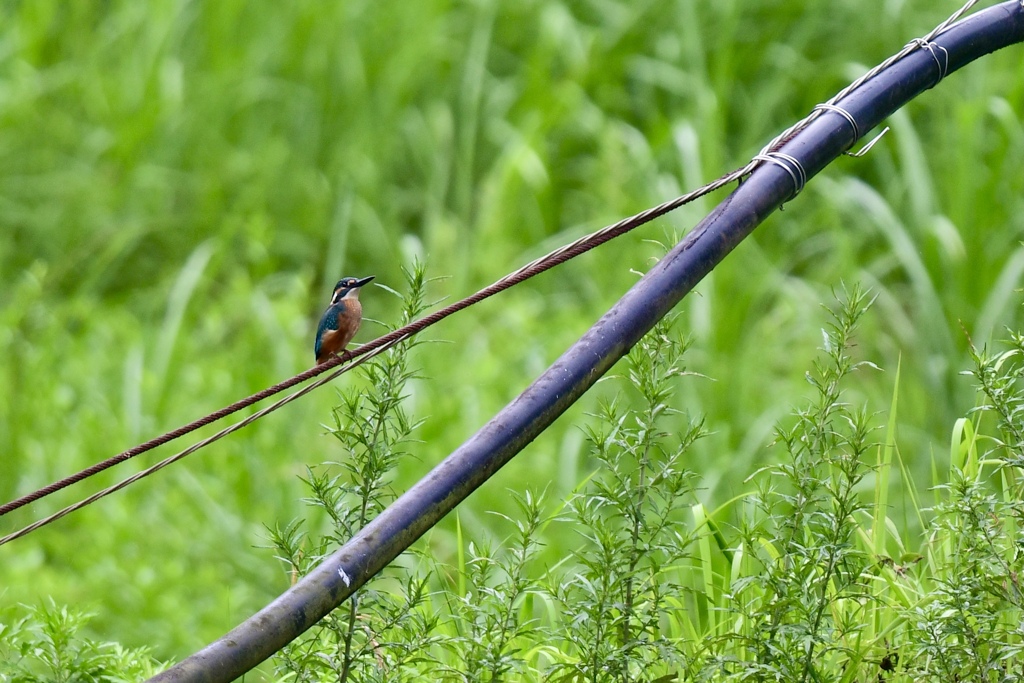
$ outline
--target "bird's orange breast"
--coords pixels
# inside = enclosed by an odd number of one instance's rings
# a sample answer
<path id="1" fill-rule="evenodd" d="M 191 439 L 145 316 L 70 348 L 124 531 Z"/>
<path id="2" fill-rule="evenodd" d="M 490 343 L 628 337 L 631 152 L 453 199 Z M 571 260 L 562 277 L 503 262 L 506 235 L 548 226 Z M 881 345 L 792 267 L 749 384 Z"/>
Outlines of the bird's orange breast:
<path id="1" fill-rule="evenodd" d="M 339 330 L 351 330 L 350 336 L 345 340 L 346 346 L 360 326 L 362 315 L 362 309 L 360 301 L 356 297 L 345 298 L 345 309 L 338 315 L 339 325 Z"/>
<path id="2" fill-rule="evenodd" d="M 337 328 L 324 331 L 321 341 L 317 363 L 321 363 L 329 359 L 331 355 L 343 352 L 359 328 L 361 321 L 361 305 L 357 298 L 349 298 L 344 301 L 343 309 L 337 312 Z"/>

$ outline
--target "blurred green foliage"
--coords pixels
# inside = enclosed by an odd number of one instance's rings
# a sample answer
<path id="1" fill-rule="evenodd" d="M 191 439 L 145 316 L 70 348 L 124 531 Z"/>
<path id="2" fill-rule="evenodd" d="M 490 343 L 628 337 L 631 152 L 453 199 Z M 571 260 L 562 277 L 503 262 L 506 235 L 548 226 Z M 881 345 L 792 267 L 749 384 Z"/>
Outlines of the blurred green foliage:
<path id="1" fill-rule="evenodd" d="M 428 1 L 398 5 L 367 2 L 63 2 L 0 2 L 0 499 L 9 500 L 293 374 L 312 364 L 312 331 L 332 284 L 342 275 L 376 275 L 379 283 L 399 287 L 401 266 L 424 256 L 437 298 L 463 296 L 555 246 L 705 182 L 743 163 L 777 132 L 953 11 L 954 4 L 901 0 L 810 2 L 754 0 Z M 974 404 L 973 387 L 956 372 L 967 365 L 967 332 L 979 346 L 1021 320 L 1015 292 L 1024 271 L 1024 95 L 1019 48 L 982 58 L 891 118 L 893 132 L 863 160 L 839 160 L 735 252 L 681 307 L 691 370 L 715 380 L 686 383 L 677 393 L 679 407 L 704 418 L 710 434 L 691 449 L 706 505 L 715 509 L 767 458 L 773 423 L 810 390 L 803 380 L 826 318 L 817 306 L 840 281 L 861 282 L 879 296 L 863 322 L 856 354 L 891 370 L 901 355 L 900 444 L 914 479 L 931 482 L 930 455 L 948 450 L 949 426 Z M 286 587 L 288 578 L 270 557 L 263 527 L 299 515 L 304 466 L 339 457 L 334 440 L 322 436 L 338 396 L 325 389 L 151 479 L 0 550 L 0 601 L 36 604 L 44 597 L 97 614 L 88 627 L 103 638 L 150 648 L 158 659 L 182 656 L 221 634 Z M 713 206 L 711 197 L 434 328 L 416 353 L 425 378 L 411 383 L 411 407 L 422 443 L 400 473 L 398 487 L 415 480 L 506 403 L 594 321 L 659 253 Z M 463 526 L 478 539 L 496 534 L 487 510 L 514 511 L 508 491 L 543 482 L 560 499 L 593 471 L 577 424 L 607 387 L 600 386 L 459 510 Z M 853 380 L 852 393 L 884 406 L 894 387 L 887 373 L 862 372 Z M 0 520 L 4 533 L 85 494 L 75 489 Z M 368 317 L 392 321 L 400 315 L 395 299 L 370 286 L 362 297 Z M 454 529 L 447 524 L 430 535 L 428 549 L 443 559 L 456 551 Z M 142 461 L 100 476 L 89 491 L 143 466 Z M 575 540 L 552 537 L 545 552 L 556 555 Z M 368 321 L 357 339 L 364 342 L 384 329 Z"/>

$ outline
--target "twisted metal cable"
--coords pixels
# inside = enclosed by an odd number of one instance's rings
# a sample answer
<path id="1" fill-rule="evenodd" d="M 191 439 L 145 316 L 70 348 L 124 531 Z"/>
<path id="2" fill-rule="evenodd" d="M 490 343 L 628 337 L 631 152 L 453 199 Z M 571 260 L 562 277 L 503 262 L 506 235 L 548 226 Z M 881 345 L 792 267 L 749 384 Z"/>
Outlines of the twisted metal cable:
<path id="1" fill-rule="evenodd" d="M 745 165 L 697 189 L 627 218 L 558 248 L 518 269 L 472 295 L 350 351 L 207 415 L 24 496 L 0 506 L 0 516 L 4 515 L 216 421 L 346 363 L 336 372 L 255 413 L 251 416 L 128 478 L 48 517 L 0 539 L 0 546 L 122 488 L 158 470 L 243 427 L 335 378 L 360 363 L 453 314 L 561 264 L 747 175 L 764 163 L 777 163 L 771 155 L 818 117 L 828 111 L 835 111 L 837 102 L 868 80 L 915 50 L 929 50 L 940 71 L 936 82 L 946 75 L 944 66 L 930 47 L 932 39 L 943 32 L 979 1 L 969 0 L 958 10 L 923 37 L 911 41 L 900 51 L 862 75 L 822 105 L 815 107 L 809 115 L 778 135 Z M 801 189 L 802 183 L 794 177 L 795 193 Z M 861 133 L 854 122 L 854 143 Z M 365 355 L 357 364 L 350 361 Z"/>
<path id="2" fill-rule="evenodd" d="M 22 497 L 0 506 L 1 516 L 207 425 L 356 358 L 365 356 L 360 363 L 453 314 L 584 253 L 731 182 L 747 172 L 748 165 L 698 189 L 621 221 L 557 249 L 493 283 L 472 295 L 359 347 L 223 408 Z M 331 375 L 258 412 L 235 425 L 215 434 L 161 463 L 122 482 L 125 486 L 246 425 L 351 369 L 356 364 L 350 363 Z M 124 486 L 118 485 L 32 525 L 0 539 L 0 546 Z"/>
<path id="3" fill-rule="evenodd" d="M 400 339 L 388 345 L 366 354 L 325 377 L 320 379 L 266 407 L 241 421 L 224 429 L 161 461 L 111 486 L 101 490 L 73 504 L 1 538 L 0 546 L 22 537 L 37 529 L 61 518 L 160 470 L 266 415 L 308 393 L 399 343 Z"/>

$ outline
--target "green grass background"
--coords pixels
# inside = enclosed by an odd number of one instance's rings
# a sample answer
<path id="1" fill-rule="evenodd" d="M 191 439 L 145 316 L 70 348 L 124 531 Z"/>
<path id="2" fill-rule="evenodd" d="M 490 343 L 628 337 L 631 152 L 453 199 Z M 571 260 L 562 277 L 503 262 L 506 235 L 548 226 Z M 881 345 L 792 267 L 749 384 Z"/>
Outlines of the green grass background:
<path id="1" fill-rule="evenodd" d="M 954 10 L 956 3 L 913 0 L 774 1 L 474 1 L 245 3 L 238 0 L 80 3 L 36 0 L 0 3 L 0 499 L 9 500 L 304 369 L 312 363 L 312 334 L 333 283 L 342 275 L 376 275 L 379 284 L 401 287 L 400 267 L 419 255 L 427 261 L 437 299 L 462 297 L 553 247 L 713 179 L 748 160 L 771 137 Z M 976 402 L 965 368 L 968 334 L 979 346 L 1021 321 L 1018 289 L 1024 268 L 1024 81 L 1020 46 L 971 64 L 891 118 L 892 132 L 864 159 L 840 159 L 746 241 L 680 307 L 680 323 L 694 342 L 688 368 L 707 377 L 681 385 L 682 407 L 705 416 L 713 435 L 695 446 L 704 502 L 711 510 L 741 491 L 743 479 L 771 457 L 772 426 L 809 392 L 804 380 L 827 318 L 818 306 L 841 281 L 859 281 L 879 295 L 860 332 L 858 354 L 886 371 L 862 371 L 851 400 L 887 407 L 898 358 L 902 358 L 898 443 L 920 490 L 932 484 L 932 463 L 947 458 L 950 425 Z M 306 465 L 345 457 L 323 430 L 337 395 L 327 387 L 125 492 L 0 549 L 0 608 L 51 598 L 98 614 L 90 628 L 103 639 L 150 646 L 159 658 L 180 658 L 227 631 L 289 585 L 266 543 L 265 526 L 307 515 L 298 478 Z M 429 330 L 433 343 L 417 350 L 424 376 L 411 393 L 411 412 L 424 420 L 416 457 L 402 466 L 396 488 L 415 481 L 510 400 L 598 318 L 656 257 L 725 194 L 716 194 Z M 600 385 L 459 510 L 463 532 L 481 538 L 503 533 L 487 510 L 512 511 L 509 491 L 543 486 L 562 499 L 593 470 L 578 426 L 605 388 Z M 166 448 L 0 520 L 3 534 L 173 452 Z M 362 297 L 369 318 L 395 320 L 398 300 L 371 286 Z M 451 518 L 426 539 L 441 560 L 457 553 Z M 576 539 L 551 537 L 543 551 L 556 560 Z M 367 341 L 383 329 L 368 321 L 357 340 Z M 892 478 L 896 511 L 908 483 Z"/>

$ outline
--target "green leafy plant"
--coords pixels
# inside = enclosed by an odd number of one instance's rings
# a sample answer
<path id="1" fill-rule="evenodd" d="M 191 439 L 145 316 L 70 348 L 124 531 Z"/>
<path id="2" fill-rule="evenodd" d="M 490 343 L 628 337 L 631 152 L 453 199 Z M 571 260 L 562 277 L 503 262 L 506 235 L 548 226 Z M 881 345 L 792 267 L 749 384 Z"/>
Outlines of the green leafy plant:
<path id="1" fill-rule="evenodd" d="M 107 683 L 137 681 L 152 676 L 161 668 L 161 664 L 152 658 L 146 648 L 128 649 L 115 643 L 99 642 L 81 634 L 91 616 L 51 603 L 29 610 L 27 615 L 7 622 L 0 621 L 0 681 L 16 683 Z"/>
<path id="2" fill-rule="evenodd" d="M 701 420 L 692 420 L 681 434 L 667 433 L 664 423 L 679 412 L 670 406 L 675 382 L 683 373 L 682 358 L 686 345 L 673 330 L 671 321 L 663 321 L 632 350 L 628 357 L 624 382 L 639 396 L 635 407 L 624 408 L 616 401 L 605 403 L 586 429 L 598 470 L 583 491 L 572 498 L 562 522 L 571 526 L 581 541 L 570 553 L 571 560 L 553 574 L 549 589 L 562 611 L 556 636 L 565 644 L 552 670 L 556 680 L 625 681 L 646 679 L 656 671 L 670 671 L 679 664 L 679 652 L 663 632 L 663 622 L 678 605 L 673 599 L 683 590 L 679 568 L 694 537 L 682 517 L 693 497 L 694 475 L 683 466 L 690 446 L 705 433 Z"/>
<path id="3" fill-rule="evenodd" d="M 365 386 L 346 388 L 333 412 L 334 423 L 328 430 L 342 448 L 342 458 L 307 470 L 308 505 L 327 516 L 328 526 L 321 534 L 309 535 L 300 521 L 271 530 L 271 540 L 294 578 L 303 574 L 358 531 L 397 496 L 389 483 L 397 463 L 409 454 L 406 449 L 418 424 L 409 418 L 404 407 L 409 384 L 417 375 L 410 365 L 410 351 L 420 343 L 415 338 L 399 344 L 358 367 Z M 431 634 L 435 619 L 419 608 L 425 599 L 425 579 L 410 577 L 402 581 L 400 591 L 380 589 L 394 581 L 385 575 L 374 580 L 351 597 L 347 604 L 321 621 L 311 632 L 290 644 L 277 658 L 278 669 L 293 675 L 295 680 L 401 680 L 393 675 L 408 661 L 417 661 L 433 638 Z M 417 317 L 426 308 L 426 282 L 423 267 L 416 265 L 406 273 L 407 292 L 402 296 L 403 309 L 401 326 Z"/>
<path id="4" fill-rule="evenodd" d="M 1024 335 L 1010 331 L 1009 350 L 995 355 L 971 347 L 974 368 L 966 374 L 974 377 L 984 400 L 973 412 L 975 422 L 962 419 L 954 433 L 949 482 L 937 486 L 939 498 L 928 538 L 928 556 L 931 590 L 916 606 L 910 617 L 921 666 L 946 680 L 1004 681 L 1024 675 L 1024 596 L 1020 576 L 1024 565 L 1024 481 L 1022 475 L 1024 438 Z M 995 424 L 992 435 L 976 432 L 984 416 L 993 415 Z"/>
<path id="5" fill-rule="evenodd" d="M 513 529 L 512 534 L 497 549 L 479 540 L 466 542 L 466 553 L 460 553 L 460 563 L 455 569 L 455 581 L 447 584 L 434 598 L 435 603 L 443 603 L 447 616 L 446 635 L 440 638 L 444 651 L 444 664 L 439 668 L 443 674 L 459 681 L 495 681 L 535 677 L 538 658 L 547 650 L 549 630 L 541 626 L 533 611 L 534 600 L 547 598 L 535 574 L 534 562 L 541 528 L 547 521 L 543 516 L 544 498 L 528 491 L 523 494 L 512 493 L 519 511 L 516 517 L 501 515 Z M 448 573 L 452 568 L 437 566 L 438 573 Z"/>
<path id="6" fill-rule="evenodd" d="M 719 638 L 725 655 L 720 658 L 721 673 L 727 678 L 807 681 L 829 676 L 860 655 L 849 644 L 856 641 L 865 622 L 863 613 L 866 588 L 861 576 L 873 560 L 856 545 L 857 516 L 865 507 L 857 488 L 870 470 L 864 456 L 872 445 L 870 416 L 866 409 L 855 409 L 842 400 L 842 383 L 851 372 L 868 364 L 854 362 L 850 354 L 854 329 L 869 304 L 860 288 L 852 288 L 840 302 L 833 320 L 823 332 L 823 358 L 806 377 L 815 392 L 808 407 L 797 411 L 792 425 L 778 428 L 777 441 L 786 451 L 779 463 L 764 469 L 756 478 L 756 493 L 749 498 L 750 508 L 739 533 L 748 566 L 726 597 L 725 607 L 734 614 L 738 628 Z"/>

